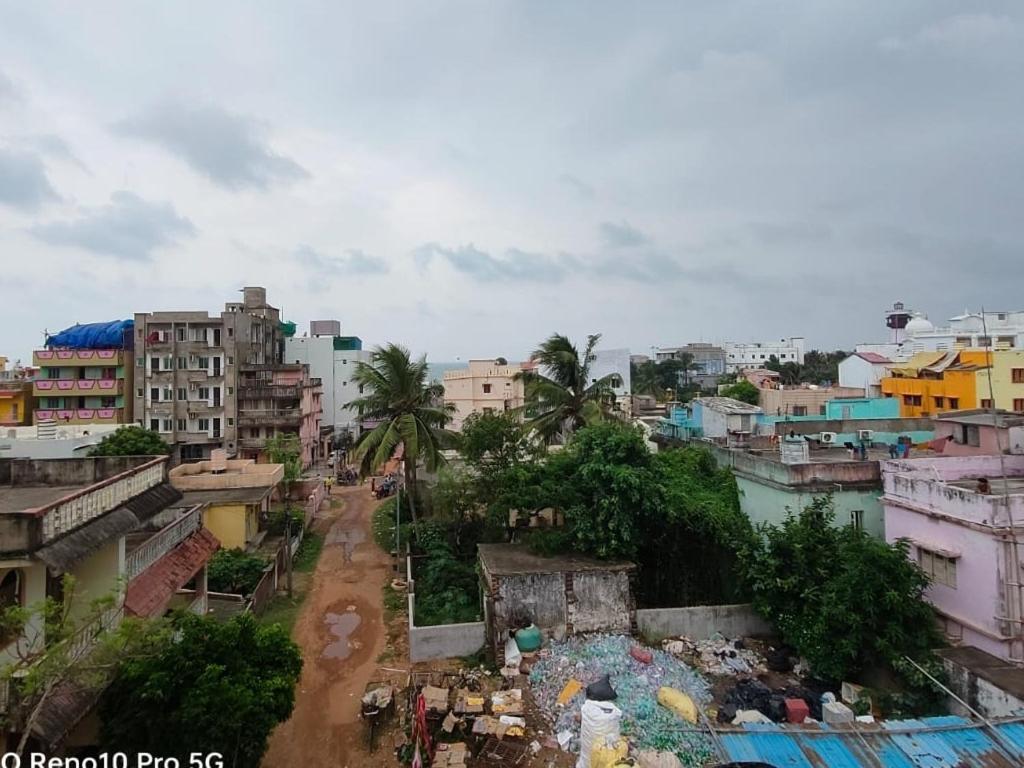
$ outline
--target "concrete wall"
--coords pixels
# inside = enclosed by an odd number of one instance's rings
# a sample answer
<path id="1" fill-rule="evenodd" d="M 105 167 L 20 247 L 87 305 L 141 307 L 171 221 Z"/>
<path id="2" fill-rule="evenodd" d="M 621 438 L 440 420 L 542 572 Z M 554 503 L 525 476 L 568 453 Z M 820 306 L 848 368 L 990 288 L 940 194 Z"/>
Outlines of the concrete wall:
<path id="1" fill-rule="evenodd" d="M 841 490 L 837 487 L 817 490 L 796 488 L 786 489 L 764 484 L 737 474 L 736 480 L 740 495 L 740 509 L 754 525 L 765 523 L 777 526 L 783 522 L 790 511 L 797 513 L 819 497 L 831 492 L 835 513 L 834 525 L 838 527 L 847 525 L 855 521 L 854 511 L 860 511 L 863 528 L 868 534 L 884 540 L 886 533 L 884 513 L 880 498 L 881 490 Z"/>
<path id="2" fill-rule="evenodd" d="M 247 519 L 251 514 L 245 504 L 211 504 L 206 510 L 204 517 L 204 525 L 221 543 L 222 547 L 226 549 L 245 549 L 248 542 L 247 535 Z"/>
<path id="3" fill-rule="evenodd" d="M 282 481 L 284 472 L 284 464 L 258 464 L 252 459 L 230 459 L 225 462 L 225 471 L 214 474 L 212 461 L 202 461 L 179 465 L 168 472 L 171 485 L 183 491 L 202 490 L 214 490 L 255 487 L 273 487 Z"/>
<path id="4" fill-rule="evenodd" d="M 73 566 L 72 574 L 76 581 L 74 598 L 71 610 L 78 615 L 88 615 L 92 601 L 120 593 L 121 587 L 120 581 L 125 572 L 125 546 L 124 537 L 110 541 L 98 550 Z"/>
<path id="5" fill-rule="evenodd" d="M 414 663 L 419 662 L 469 656 L 475 654 L 484 647 L 486 640 L 485 622 L 476 622 L 420 627 L 414 625 L 415 605 L 415 596 L 411 593 L 408 597 L 409 603 L 409 647 L 410 661 Z"/>
<path id="6" fill-rule="evenodd" d="M 1019 715 L 1024 708 L 1024 699 L 1012 692 L 1004 689 L 970 669 L 955 658 L 948 658 L 940 649 L 939 654 L 948 677 L 947 685 L 956 695 L 985 718 L 998 718 Z M 951 699 L 949 705 L 951 713 L 970 717 L 970 712 L 962 705 Z M 997 678 L 1001 677 L 999 667 L 991 667 L 987 674 Z M 1019 675 L 1019 667 L 1009 665 L 1005 670 L 1011 675 Z"/>
<path id="7" fill-rule="evenodd" d="M 153 456 L 143 457 L 135 456 L 129 457 L 102 457 L 42 460 L 7 458 L 0 458 L 0 484 L 26 485 L 87 486 L 136 468 L 153 460 Z"/>
<path id="8" fill-rule="evenodd" d="M 847 441 L 858 443 L 858 434 L 860 430 L 872 430 L 872 443 L 888 445 L 895 443 L 900 436 L 909 437 L 915 445 L 931 441 L 936 435 L 936 422 L 929 418 L 878 418 L 824 419 L 809 419 L 779 420 L 774 423 L 774 433 L 781 436 L 793 431 L 798 435 L 815 435 L 821 432 L 833 432 L 837 434 L 836 442 L 840 446 Z"/>
<path id="9" fill-rule="evenodd" d="M 576 573 L 573 580 L 573 592 L 576 600 L 567 603 L 567 618 L 573 632 L 586 632 L 599 631 L 628 633 L 631 629 L 633 617 L 633 607 L 628 573 L 622 572 L 595 572 Z"/>
<path id="10" fill-rule="evenodd" d="M 827 402 L 834 399 L 863 397 L 865 393 L 862 389 L 843 387 L 819 388 L 800 388 L 787 389 L 762 389 L 760 393 L 760 405 L 767 415 L 777 415 L 796 414 L 795 408 L 804 408 L 804 415 L 824 415 Z"/>
<path id="11" fill-rule="evenodd" d="M 753 608 L 752 604 L 732 604 L 728 605 L 697 606 L 676 608 L 640 609 L 636 611 L 636 622 L 639 630 L 646 638 L 659 639 L 676 636 L 686 636 L 695 640 L 703 640 L 718 632 L 727 637 L 736 637 L 771 634 L 772 628 Z"/>

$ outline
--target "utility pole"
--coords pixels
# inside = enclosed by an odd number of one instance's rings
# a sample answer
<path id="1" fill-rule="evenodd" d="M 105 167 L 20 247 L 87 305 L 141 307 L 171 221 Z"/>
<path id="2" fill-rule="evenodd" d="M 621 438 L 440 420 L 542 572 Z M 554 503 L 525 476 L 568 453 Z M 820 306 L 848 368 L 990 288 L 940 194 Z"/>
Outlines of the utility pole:
<path id="1" fill-rule="evenodd" d="M 290 510 L 286 510 L 286 574 L 287 594 L 290 600 L 293 596 L 292 560 L 291 533 L 291 525 L 292 519 Z"/>

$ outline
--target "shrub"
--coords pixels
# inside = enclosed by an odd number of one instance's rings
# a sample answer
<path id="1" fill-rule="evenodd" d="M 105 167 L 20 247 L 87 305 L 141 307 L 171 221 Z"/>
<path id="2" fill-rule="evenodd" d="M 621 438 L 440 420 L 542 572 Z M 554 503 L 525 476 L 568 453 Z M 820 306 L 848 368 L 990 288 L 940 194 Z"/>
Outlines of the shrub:
<path id="1" fill-rule="evenodd" d="M 208 587 L 211 591 L 247 595 L 251 594 L 261 579 L 267 563 L 261 558 L 238 549 L 220 549 L 212 556 L 208 564 Z"/>

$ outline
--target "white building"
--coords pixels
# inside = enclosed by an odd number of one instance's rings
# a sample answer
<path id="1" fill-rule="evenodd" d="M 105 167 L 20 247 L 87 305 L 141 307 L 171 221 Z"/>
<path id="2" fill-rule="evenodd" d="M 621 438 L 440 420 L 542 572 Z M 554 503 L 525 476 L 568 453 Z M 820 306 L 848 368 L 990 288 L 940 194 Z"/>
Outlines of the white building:
<path id="1" fill-rule="evenodd" d="M 90 450 L 101 442 L 103 438 L 125 425 L 113 424 L 58 425 L 51 422 L 34 426 L 12 427 L 0 427 L 0 458 L 55 459 L 65 459 L 87 456 Z"/>
<path id="2" fill-rule="evenodd" d="M 745 369 L 758 368 L 764 368 L 773 355 L 783 364 L 788 362 L 803 363 L 805 351 L 805 339 L 801 337 L 791 337 L 777 342 L 743 343 L 727 342 L 723 345 L 726 355 L 726 373 L 734 373 Z"/>
<path id="3" fill-rule="evenodd" d="M 881 397 L 880 380 L 890 374 L 889 370 L 892 364 L 889 358 L 874 352 L 859 351 L 852 354 L 838 364 L 839 386 L 862 389 L 867 397 L 875 398 Z"/>
<path id="4" fill-rule="evenodd" d="M 616 375 L 618 379 L 617 384 L 613 388 L 617 398 L 628 397 L 631 392 L 630 350 L 626 349 L 611 349 L 609 350 L 595 350 L 594 359 L 591 363 L 590 376 L 592 383 L 610 374 Z"/>
<path id="5" fill-rule="evenodd" d="M 311 321 L 311 334 L 307 336 L 285 338 L 284 362 L 310 365 L 310 376 L 322 379 L 322 426 L 332 426 L 336 432 L 347 429 L 355 433 L 358 420 L 357 414 L 346 406 L 362 394 L 353 377 L 358 362 L 369 362 L 371 352 L 362 349 L 362 341 L 357 337 L 341 336 L 340 321 Z"/>
<path id="6" fill-rule="evenodd" d="M 856 347 L 857 352 L 875 352 L 896 361 L 905 361 L 918 352 L 949 351 L 968 348 L 977 349 L 1024 349 L 1024 311 L 996 312 L 971 312 L 967 310 L 962 314 L 948 319 L 947 324 L 943 326 L 934 325 L 925 314 L 904 309 L 902 304 L 897 302 L 893 310 L 886 312 L 887 326 L 894 327 L 891 341 L 883 344 L 861 344 Z"/>
<path id="7" fill-rule="evenodd" d="M 449 370 L 443 373 L 444 403 L 456 407 L 449 429 L 459 431 L 467 418 L 474 413 L 500 413 L 520 408 L 524 405 L 524 382 L 516 377 L 529 364 L 509 363 L 500 359 L 470 359 L 466 368 Z"/>

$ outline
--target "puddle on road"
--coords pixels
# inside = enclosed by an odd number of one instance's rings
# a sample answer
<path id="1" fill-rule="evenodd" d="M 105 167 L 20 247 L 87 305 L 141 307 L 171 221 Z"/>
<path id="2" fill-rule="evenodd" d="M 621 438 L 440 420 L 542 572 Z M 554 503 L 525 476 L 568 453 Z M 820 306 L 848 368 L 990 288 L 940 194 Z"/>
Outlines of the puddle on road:
<path id="1" fill-rule="evenodd" d="M 325 647 L 321 655 L 324 658 L 344 660 L 349 657 L 353 650 L 359 648 L 358 644 L 351 641 L 350 636 L 361 623 L 361 619 L 354 606 L 350 606 L 348 611 L 342 614 L 329 612 L 325 615 L 324 619 L 329 631 L 336 639 Z"/>
<path id="2" fill-rule="evenodd" d="M 343 552 L 344 562 L 351 562 L 352 560 L 355 548 L 366 540 L 367 535 L 365 530 L 357 528 L 355 529 L 345 529 L 333 531 L 329 543 L 334 544 L 341 544 L 343 548 Z"/>

